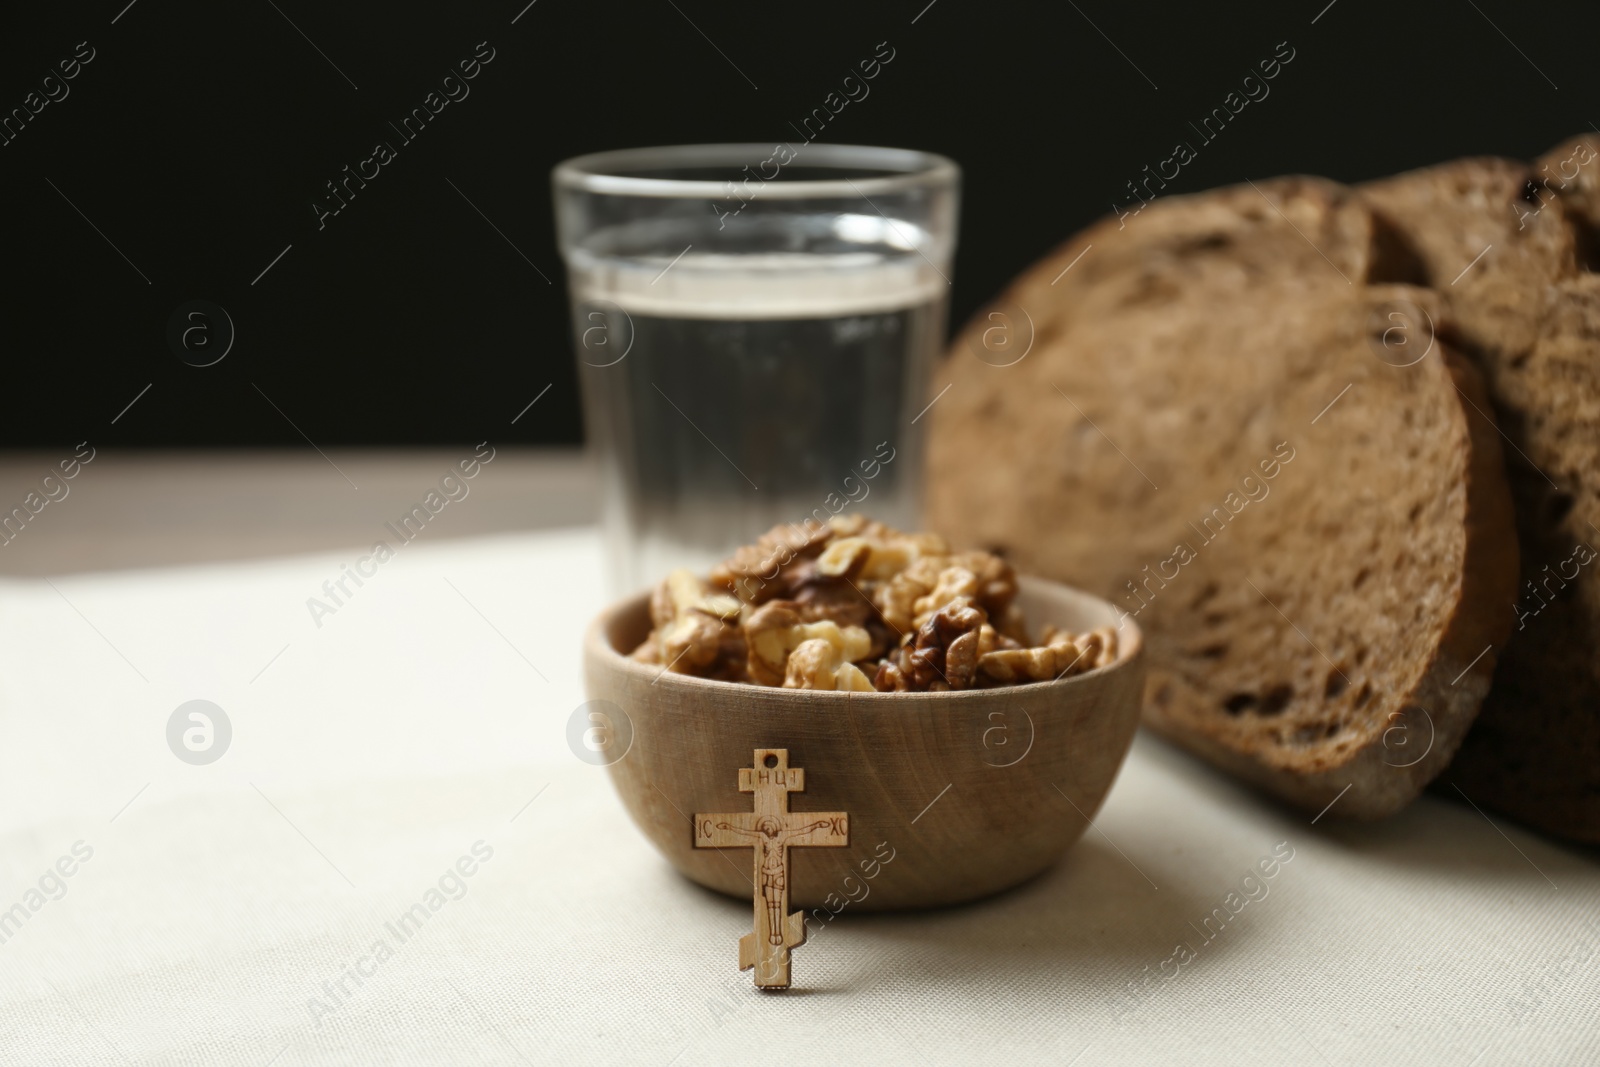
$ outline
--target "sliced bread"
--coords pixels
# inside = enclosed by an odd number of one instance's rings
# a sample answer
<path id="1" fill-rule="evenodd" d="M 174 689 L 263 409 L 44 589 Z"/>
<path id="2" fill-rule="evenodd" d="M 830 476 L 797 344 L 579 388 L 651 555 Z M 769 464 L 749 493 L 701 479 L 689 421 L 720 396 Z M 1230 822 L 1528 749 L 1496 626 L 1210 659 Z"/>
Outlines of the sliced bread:
<path id="1" fill-rule="evenodd" d="M 1282 182 L 1156 203 L 1122 232 L 1105 222 L 1025 274 L 997 303 L 1026 310 L 1037 332 L 1027 357 L 1006 367 L 973 356 L 988 325 L 982 313 L 953 348 L 946 376 L 955 386 L 935 410 L 930 439 L 929 520 L 958 540 L 1007 552 L 1020 569 L 1062 578 L 1110 597 L 1147 629 L 1151 658 L 1145 722 L 1174 741 L 1280 796 L 1316 810 L 1338 799 L 1337 814 L 1374 818 L 1404 807 L 1449 760 L 1488 688 L 1495 653 L 1511 621 L 1516 549 L 1493 423 L 1461 402 L 1462 392 L 1487 411 L 1476 377 L 1425 325 L 1445 317 L 1437 299 L 1423 289 L 1362 286 L 1392 267 L 1379 222 L 1333 183 L 1296 181 L 1324 206 L 1300 223 L 1267 198 Z M 1129 240 L 1067 288 L 1061 270 L 1094 237 Z"/>
<path id="2" fill-rule="evenodd" d="M 1363 186 L 1363 194 L 1413 249 L 1429 280 L 1444 297 L 1457 339 L 1481 367 L 1508 441 L 1507 467 L 1518 520 L 1522 581 L 1516 601 L 1515 625 L 1480 720 L 1442 781 L 1474 802 L 1500 810 L 1549 832 L 1600 843 L 1600 575 L 1600 298 L 1600 279 L 1582 270 L 1600 197 L 1600 155 L 1582 137 L 1560 147 L 1533 167 L 1505 160 L 1462 160 Z"/>

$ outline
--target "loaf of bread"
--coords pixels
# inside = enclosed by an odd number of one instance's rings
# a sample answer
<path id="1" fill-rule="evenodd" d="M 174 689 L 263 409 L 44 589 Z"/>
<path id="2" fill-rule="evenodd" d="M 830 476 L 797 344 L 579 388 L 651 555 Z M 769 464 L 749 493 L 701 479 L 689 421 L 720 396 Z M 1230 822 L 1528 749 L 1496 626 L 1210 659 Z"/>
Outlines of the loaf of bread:
<path id="1" fill-rule="evenodd" d="M 1600 844 L 1600 527 L 1600 277 L 1592 273 L 1600 196 L 1600 136 L 1573 138 L 1530 167 L 1509 160 L 1462 160 L 1363 186 L 1362 193 L 1411 250 L 1427 280 L 1443 297 L 1458 337 L 1482 369 L 1507 439 L 1507 468 L 1518 519 L 1522 579 L 1515 602 L 1515 623 L 1483 713 L 1442 781 L 1483 806 L 1495 808 L 1552 833 Z"/>
<path id="2" fill-rule="evenodd" d="M 1007 554 L 1019 569 L 1063 579 L 1109 597 L 1147 631 L 1151 659 L 1144 721 L 1179 744 L 1290 802 L 1347 816 L 1376 817 L 1401 809 L 1446 765 L 1477 713 L 1512 621 L 1517 551 L 1497 431 L 1477 374 L 1448 345 L 1448 309 L 1432 291 L 1385 282 L 1416 273 L 1419 263 L 1357 192 L 1318 179 L 1293 178 L 1156 201 L 1133 218 L 1099 223 L 1029 270 L 958 338 L 934 388 L 953 386 L 930 416 L 929 522 L 959 542 Z M 991 312 L 1032 326 L 1031 348 L 994 359 Z"/>

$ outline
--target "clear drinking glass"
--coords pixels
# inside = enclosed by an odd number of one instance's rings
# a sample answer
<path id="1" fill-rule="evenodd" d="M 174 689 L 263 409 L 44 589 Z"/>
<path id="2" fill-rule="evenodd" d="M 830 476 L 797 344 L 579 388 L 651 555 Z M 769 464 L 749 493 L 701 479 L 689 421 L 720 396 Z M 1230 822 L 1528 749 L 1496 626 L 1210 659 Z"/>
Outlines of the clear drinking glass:
<path id="1" fill-rule="evenodd" d="M 587 436 L 599 459 L 611 590 L 620 595 L 655 581 L 677 566 L 703 569 L 772 526 L 858 513 L 913 528 L 920 509 L 923 413 L 929 369 L 944 339 L 959 194 L 959 169 L 942 156 L 907 150 L 803 143 L 678 146 L 599 153 L 568 160 L 553 169 L 557 235 L 567 268 Z"/>

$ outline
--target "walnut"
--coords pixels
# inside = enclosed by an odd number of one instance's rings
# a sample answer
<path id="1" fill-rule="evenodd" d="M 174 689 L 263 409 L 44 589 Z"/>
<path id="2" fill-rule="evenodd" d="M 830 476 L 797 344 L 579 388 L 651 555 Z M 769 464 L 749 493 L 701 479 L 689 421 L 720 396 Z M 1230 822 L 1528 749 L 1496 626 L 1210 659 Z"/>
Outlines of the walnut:
<path id="1" fill-rule="evenodd" d="M 731 625 L 722 628 L 717 656 L 706 670 L 704 676 L 724 681 L 749 683 L 746 639 L 741 627 Z"/>
<path id="2" fill-rule="evenodd" d="M 804 524 L 775 526 L 760 538 L 755 545 L 742 546 L 731 558 L 713 568 L 710 578 L 713 585 L 731 592 L 740 600 L 752 604 L 760 604 L 789 592 L 788 576 L 784 572 L 797 561 L 814 558 L 834 535 L 834 527 L 826 524 L 815 524 L 808 519 Z"/>
<path id="3" fill-rule="evenodd" d="M 795 593 L 793 602 L 804 622 L 830 620 L 841 626 L 865 627 L 868 623 L 876 620 L 876 608 L 852 583 L 840 581 L 818 581 L 807 584 Z"/>
<path id="4" fill-rule="evenodd" d="M 722 648 L 722 633 L 729 629 L 729 621 L 736 622 L 743 608 L 737 600 L 724 594 L 713 594 L 688 570 L 679 570 L 672 573 L 653 591 L 650 601 L 650 615 L 655 626 L 651 642 L 654 646 L 653 658 L 642 661 L 665 664 L 667 669 L 680 673 L 703 673 L 717 660 Z M 635 658 L 644 659 L 636 652 Z"/>
<path id="5" fill-rule="evenodd" d="M 1108 626 L 1097 628 L 1077 641 L 1088 650 L 1085 659 L 1093 658 L 1092 669 L 1110 665 L 1117 660 L 1118 648 L 1115 629 Z"/>
<path id="6" fill-rule="evenodd" d="M 876 691 L 873 683 L 862 670 L 853 663 L 846 663 L 841 665 L 835 673 L 836 689 L 843 691 L 870 692 Z"/>
<path id="7" fill-rule="evenodd" d="M 951 688 L 942 678 L 942 650 L 936 647 L 917 649 L 903 645 L 884 658 L 874 679 L 874 687 L 881 691 L 935 691 Z"/>
<path id="8" fill-rule="evenodd" d="M 1116 630 L 1111 627 L 1100 627 L 1082 636 L 1053 631 L 1048 636 L 1048 645 L 1055 651 L 1059 672 L 1076 674 L 1115 663 L 1117 656 Z"/>
<path id="9" fill-rule="evenodd" d="M 915 647 L 947 646 L 954 637 L 972 631 L 978 631 L 988 621 L 985 613 L 965 598 L 956 598 L 939 609 L 919 628 Z"/>
<path id="10" fill-rule="evenodd" d="M 657 626 L 666 626 L 690 611 L 698 611 L 723 620 L 737 619 L 743 607 L 733 596 L 711 593 L 691 571 L 680 569 L 671 573 L 652 593 L 650 604 L 652 622 Z"/>
<path id="11" fill-rule="evenodd" d="M 1091 650 L 1085 648 L 1072 638 L 1071 634 L 1058 634 L 1047 646 L 1054 656 L 1055 662 L 1054 678 L 1083 672 L 1093 668 L 1094 656 Z"/>
<path id="12" fill-rule="evenodd" d="M 1018 585 L 1014 569 L 1003 559 L 988 552 L 966 552 L 953 555 L 950 563 L 973 572 L 978 584 L 974 599 L 993 617 L 998 617 L 1010 607 L 1018 591 Z"/>
<path id="13" fill-rule="evenodd" d="M 873 679 L 873 687 L 880 692 L 906 691 L 910 688 L 908 680 L 897 659 L 892 656 L 881 661 L 878 669 Z"/>
<path id="14" fill-rule="evenodd" d="M 720 649 L 720 632 L 727 625 L 720 620 L 698 612 L 691 611 L 656 631 L 657 655 L 669 670 L 679 673 L 693 673 L 710 665 L 716 658 Z"/>
<path id="15" fill-rule="evenodd" d="M 863 658 L 868 654 L 871 646 L 871 636 L 861 627 L 841 627 L 832 621 L 825 620 L 800 626 L 801 639 L 823 638 L 839 651 L 844 662 L 853 662 Z"/>
<path id="16" fill-rule="evenodd" d="M 903 634 L 915 630 L 916 601 L 932 591 L 938 580 L 941 557 L 923 557 L 915 559 L 903 570 L 878 586 L 875 601 L 884 619 L 893 629 Z"/>
<path id="17" fill-rule="evenodd" d="M 1015 684 L 1025 682 L 1048 681 L 1055 677 L 1056 652 L 1052 647 L 1038 647 L 1034 648 L 992 651 L 980 657 L 978 667 L 982 674 L 1001 683 Z"/>
<path id="18" fill-rule="evenodd" d="M 971 601 L 976 598 L 979 590 L 978 578 L 970 571 L 961 567 L 948 567 L 940 571 L 934 588 L 928 593 L 915 601 L 913 624 L 919 628 L 934 614 L 958 598 Z"/>
<path id="19" fill-rule="evenodd" d="M 890 578 L 904 570 L 912 562 L 913 554 L 907 547 L 872 536 L 862 535 L 834 539 L 817 560 L 817 571 L 823 575 L 872 582 Z"/>
<path id="20" fill-rule="evenodd" d="M 911 644 L 897 649 L 885 662 L 893 668 L 874 681 L 881 688 L 936 691 L 970 688 L 976 675 L 981 629 L 987 620 L 983 611 L 964 598 L 957 598 L 930 616 L 918 630 Z"/>
<path id="21" fill-rule="evenodd" d="M 789 636 L 802 622 L 791 603 L 783 601 L 772 601 L 755 610 L 745 621 L 744 627 L 747 646 L 747 669 L 752 680 L 758 684 L 773 686 L 781 684 L 788 652 L 795 646 L 789 643 Z"/>
<path id="22" fill-rule="evenodd" d="M 784 688 L 822 690 L 873 691 L 873 685 L 853 663 L 840 662 L 841 650 L 826 639 L 814 638 L 801 642 L 789 655 L 783 682 Z"/>
<path id="23" fill-rule="evenodd" d="M 978 648 L 980 635 L 978 630 L 970 630 L 951 641 L 945 651 L 944 676 L 951 688 L 957 690 L 971 688 L 976 677 L 979 657 Z"/>
<path id="24" fill-rule="evenodd" d="M 980 655 L 978 666 L 980 675 L 997 683 L 1008 684 L 1051 680 L 1082 673 L 1114 662 L 1116 658 L 1115 630 L 1105 626 L 1085 635 L 1074 635 L 1047 626 L 1044 635 L 1049 644 L 1042 647 L 997 650 Z"/>
<path id="25" fill-rule="evenodd" d="M 864 628 L 853 626 L 841 627 L 831 620 L 803 623 L 792 602 L 773 601 L 754 612 L 746 622 L 747 666 L 750 679 L 758 684 L 774 686 L 785 684 L 787 662 L 794 651 L 802 644 L 818 639 L 828 645 L 837 656 L 835 663 L 850 662 L 865 658 L 871 651 L 872 639 Z"/>
<path id="26" fill-rule="evenodd" d="M 903 573 L 906 577 L 927 590 L 931 590 L 937 583 L 939 575 L 948 565 L 943 555 L 914 555 Z"/>
<path id="27" fill-rule="evenodd" d="M 783 682 L 783 688 L 832 690 L 835 686 L 835 672 L 839 666 L 836 649 L 824 639 L 811 639 L 802 642 L 788 655 Z"/>
<path id="28" fill-rule="evenodd" d="M 855 536 L 833 540 L 817 559 L 817 572 L 825 576 L 852 578 L 859 574 L 872 554 L 874 546 L 866 540 Z"/>
<path id="29" fill-rule="evenodd" d="M 879 586 L 876 594 L 875 603 L 886 624 L 902 636 L 912 628 L 915 600 L 919 594 L 917 588 L 902 576 L 898 576 Z"/>

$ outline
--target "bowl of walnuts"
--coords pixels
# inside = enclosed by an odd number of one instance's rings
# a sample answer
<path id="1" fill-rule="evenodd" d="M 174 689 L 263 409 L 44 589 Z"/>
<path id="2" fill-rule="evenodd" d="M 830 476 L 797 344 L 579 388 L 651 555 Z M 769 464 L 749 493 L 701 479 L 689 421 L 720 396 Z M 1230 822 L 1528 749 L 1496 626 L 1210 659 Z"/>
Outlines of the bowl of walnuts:
<path id="1" fill-rule="evenodd" d="M 849 846 L 796 850 L 789 879 L 791 904 L 803 908 L 878 910 L 937 906 L 978 898 L 1015 885 L 1051 867 L 1087 827 L 1109 790 L 1136 733 L 1143 680 L 1142 635 L 1133 620 L 1099 598 L 1057 583 L 1017 576 L 1006 561 L 985 551 L 953 551 L 938 534 L 898 532 L 879 522 L 854 517 L 776 527 L 702 576 L 678 570 L 650 591 L 604 611 L 584 638 L 585 679 L 590 701 L 622 715 L 629 735 L 625 753 L 608 765 L 614 785 L 634 821 L 681 874 L 712 889 L 747 899 L 752 884 L 747 859 L 693 845 L 695 813 L 749 810 L 751 798 L 738 791 L 738 775 L 757 749 L 787 749 L 789 767 L 804 768 L 805 790 L 789 794 L 790 811 L 849 812 Z"/>

